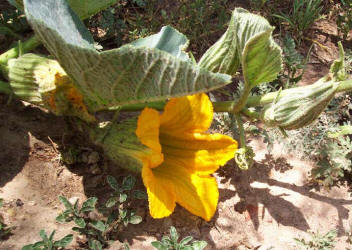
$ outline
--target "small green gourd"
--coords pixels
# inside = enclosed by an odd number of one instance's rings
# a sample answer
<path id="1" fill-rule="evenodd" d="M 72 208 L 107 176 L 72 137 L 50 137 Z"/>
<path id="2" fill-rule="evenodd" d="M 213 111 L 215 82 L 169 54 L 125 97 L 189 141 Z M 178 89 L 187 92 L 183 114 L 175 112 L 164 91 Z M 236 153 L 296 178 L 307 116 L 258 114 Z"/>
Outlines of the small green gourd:
<path id="1" fill-rule="evenodd" d="M 286 130 L 298 129 L 308 125 L 318 118 L 323 111 L 334 96 L 339 83 L 332 79 L 330 75 L 328 75 L 311 85 L 302 88 L 295 88 L 285 91 L 285 95 L 280 96 L 280 93 L 275 101 L 263 110 L 262 115 L 262 119 L 267 126 L 275 127 L 279 127 Z"/>

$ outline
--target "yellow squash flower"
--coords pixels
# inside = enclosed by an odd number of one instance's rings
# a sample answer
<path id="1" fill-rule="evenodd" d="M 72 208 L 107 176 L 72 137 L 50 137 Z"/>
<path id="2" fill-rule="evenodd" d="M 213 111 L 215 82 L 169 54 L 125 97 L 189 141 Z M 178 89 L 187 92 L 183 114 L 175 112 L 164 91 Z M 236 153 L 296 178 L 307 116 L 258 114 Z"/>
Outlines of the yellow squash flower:
<path id="1" fill-rule="evenodd" d="M 191 96 L 171 99 L 167 104 L 162 114 L 152 108 L 145 108 L 138 119 L 136 134 L 142 144 L 148 147 L 152 153 L 145 154 L 139 158 L 143 162 L 142 173 L 142 178 L 148 194 L 150 215 L 154 218 L 161 218 L 171 215 L 177 203 L 192 213 L 209 221 L 214 214 L 217 206 L 219 194 L 216 179 L 210 175 L 232 158 L 237 148 L 237 142 L 230 137 L 220 134 L 211 134 L 205 133 L 210 127 L 213 117 L 213 111 L 212 104 L 206 94 L 199 94 Z"/>

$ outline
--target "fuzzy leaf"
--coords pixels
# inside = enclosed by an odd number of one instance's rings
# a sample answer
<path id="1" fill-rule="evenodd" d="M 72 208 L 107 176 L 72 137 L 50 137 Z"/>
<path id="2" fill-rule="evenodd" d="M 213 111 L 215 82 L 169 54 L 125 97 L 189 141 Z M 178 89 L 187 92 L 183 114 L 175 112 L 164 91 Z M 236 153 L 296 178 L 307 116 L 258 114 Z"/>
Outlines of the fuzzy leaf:
<path id="1" fill-rule="evenodd" d="M 25 12 L 28 20 L 35 32 L 49 51 L 58 61 L 72 79 L 77 89 L 81 92 L 90 111 L 96 111 L 119 105 L 161 100 L 171 97 L 186 95 L 207 91 L 221 87 L 231 82 L 231 76 L 223 74 L 214 74 L 188 62 L 183 61 L 161 50 L 129 45 L 116 49 L 101 52 L 95 51 L 93 38 L 80 20 L 70 8 L 64 0 L 49 0 L 45 1 L 25 0 Z"/>
<path id="2" fill-rule="evenodd" d="M 74 221 L 77 226 L 81 228 L 85 228 L 86 224 L 85 220 L 82 218 L 75 218 Z"/>
<path id="3" fill-rule="evenodd" d="M 136 180 L 135 177 L 134 177 L 130 175 L 128 176 L 123 179 L 122 188 L 124 190 L 131 190 L 135 184 Z"/>
<path id="4" fill-rule="evenodd" d="M 261 83 L 271 81 L 275 79 L 281 70 L 282 65 L 281 49 L 273 40 L 271 34 L 274 28 L 270 25 L 266 19 L 260 16 L 250 13 L 246 10 L 241 8 L 236 8 L 233 12 L 229 27 L 222 37 L 210 48 L 206 52 L 199 61 L 200 66 L 212 71 L 232 75 L 236 73 L 241 65 L 243 70 L 244 76 L 248 84 L 253 87 Z"/>
<path id="5" fill-rule="evenodd" d="M 107 181 L 111 188 L 115 190 L 116 191 L 118 191 L 119 190 L 117 180 L 112 176 L 108 175 L 107 177 Z"/>
<path id="6" fill-rule="evenodd" d="M 134 224 L 138 224 L 142 222 L 142 217 L 137 215 L 133 215 L 133 217 L 132 215 L 130 219 L 129 217 L 129 223 Z"/>
<path id="7" fill-rule="evenodd" d="M 60 202 L 64 205 L 67 210 L 73 211 L 73 207 L 71 203 L 66 199 L 68 198 L 61 196 L 59 196 L 59 198 Z"/>
<path id="8" fill-rule="evenodd" d="M 172 27 L 170 26 L 163 26 L 159 33 L 143 38 L 133 41 L 130 45 L 137 47 L 141 47 L 156 48 L 165 51 L 174 56 L 184 61 L 190 61 L 189 55 L 183 51 L 188 47 L 189 41 L 187 37 Z"/>
<path id="9" fill-rule="evenodd" d="M 90 224 L 91 226 L 100 231 L 103 232 L 106 230 L 106 226 L 105 226 L 104 222 L 100 221 L 92 221 Z"/>
<path id="10" fill-rule="evenodd" d="M 100 1 L 92 0 L 68 0 L 67 2 L 76 14 L 83 20 L 103 10 L 116 3 L 117 3 L 117 0 L 98 0 Z M 19 9 L 23 10 L 23 1 L 21 0 L 8 0 L 12 5 Z"/>
<path id="11" fill-rule="evenodd" d="M 55 242 L 54 245 L 55 247 L 59 247 L 64 248 L 71 243 L 73 239 L 73 235 L 72 234 L 68 234 L 70 235 L 67 235 L 63 238 L 60 240 Z"/>
<path id="12" fill-rule="evenodd" d="M 81 213 L 85 212 L 89 212 L 94 210 L 98 199 L 95 197 L 91 197 L 85 201 L 82 205 L 82 207 L 80 211 Z"/>

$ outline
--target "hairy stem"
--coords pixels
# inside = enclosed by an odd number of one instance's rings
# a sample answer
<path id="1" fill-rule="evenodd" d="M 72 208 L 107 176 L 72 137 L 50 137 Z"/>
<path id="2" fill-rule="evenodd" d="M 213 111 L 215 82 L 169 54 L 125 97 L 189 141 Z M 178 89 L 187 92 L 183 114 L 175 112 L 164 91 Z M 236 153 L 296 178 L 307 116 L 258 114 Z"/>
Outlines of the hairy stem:
<path id="1" fill-rule="evenodd" d="M 0 56 L 0 65 L 1 69 L 3 72 L 7 72 L 7 64 L 9 60 L 13 58 L 17 58 L 21 53 L 23 54 L 28 52 L 34 49 L 41 44 L 38 37 L 34 35 L 23 43 L 21 41 L 20 45 L 10 49 L 2 54 Z"/>
<path id="2" fill-rule="evenodd" d="M 236 114 L 234 115 L 235 117 L 238 130 L 239 128 L 240 142 L 240 147 L 243 148 L 246 146 L 246 142 L 244 129 L 242 119 L 240 114 Z"/>

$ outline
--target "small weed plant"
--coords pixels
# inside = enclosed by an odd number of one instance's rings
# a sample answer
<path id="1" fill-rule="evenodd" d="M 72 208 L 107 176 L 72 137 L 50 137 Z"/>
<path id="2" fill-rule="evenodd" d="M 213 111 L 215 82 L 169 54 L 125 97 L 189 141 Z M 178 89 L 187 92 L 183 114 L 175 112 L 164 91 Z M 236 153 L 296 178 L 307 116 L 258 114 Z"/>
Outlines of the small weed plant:
<path id="1" fill-rule="evenodd" d="M 42 229 L 39 234 L 42 239 L 42 240 L 32 244 L 27 245 L 22 248 L 22 250 L 54 250 L 63 249 L 69 245 L 72 241 L 73 239 L 73 235 L 71 234 L 67 235 L 61 239 L 56 241 L 54 240 L 55 230 L 48 236 L 45 231 L 45 230 Z"/>
<path id="2" fill-rule="evenodd" d="M 335 230 L 331 230 L 325 234 L 322 234 L 310 232 L 310 237 L 312 238 L 308 241 L 307 241 L 303 239 L 299 239 L 295 238 L 295 240 L 297 244 L 300 248 L 298 249 L 313 250 L 333 250 L 336 243 L 335 240 L 337 236 L 337 230 L 333 229 Z"/>
<path id="3" fill-rule="evenodd" d="M 336 23 L 338 27 L 339 34 L 342 35 L 343 40 L 346 40 L 348 36 L 348 34 L 352 28 L 352 0 L 341 0 L 340 6 L 340 10 L 338 14 L 336 19 Z"/>
<path id="4" fill-rule="evenodd" d="M 155 241 L 151 243 L 153 247 L 159 250 L 200 250 L 204 249 L 207 245 L 207 242 L 203 241 L 196 241 L 190 242 L 194 239 L 193 238 L 192 236 L 188 236 L 184 238 L 179 242 L 178 243 L 179 237 L 179 235 L 175 227 L 172 226 L 170 229 L 170 236 L 164 236 L 161 241 Z"/>
<path id="5" fill-rule="evenodd" d="M 59 222 L 63 223 L 72 221 L 77 225 L 71 229 L 87 237 L 89 249 L 97 250 L 107 246 L 113 232 L 117 233 L 122 231 L 122 229 L 130 224 L 139 224 L 142 220 L 141 216 L 136 215 L 134 211 L 127 208 L 127 203 L 131 200 L 131 196 L 138 199 L 144 199 L 147 195 L 141 191 L 136 190 L 132 192 L 131 191 L 135 184 L 135 178 L 132 176 L 128 176 L 123 179 L 122 185 L 118 185 L 117 180 L 112 176 L 107 176 L 107 182 L 114 191 L 109 199 L 101 210 L 108 213 L 107 219 L 98 220 L 94 220 L 89 217 L 89 213 L 95 211 L 98 199 L 95 197 L 88 198 L 80 207 L 78 199 L 73 205 L 67 198 L 60 196 L 59 199 L 66 209 L 55 219 Z"/>
<path id="6" fill-rule="evenodd" d="M 311 27 L 313 23 L 321 17 L 322 5 L 322 0 L 294 0 L 293 5 L 292 11 L 287 14 L 283 13 L 279 14 L 273 14 L 273 16 L 278 18 L 288 23 L 291 31 L 295 32 L 297 40 L 300 42 L 303 37 L 304 33 Z"/>

